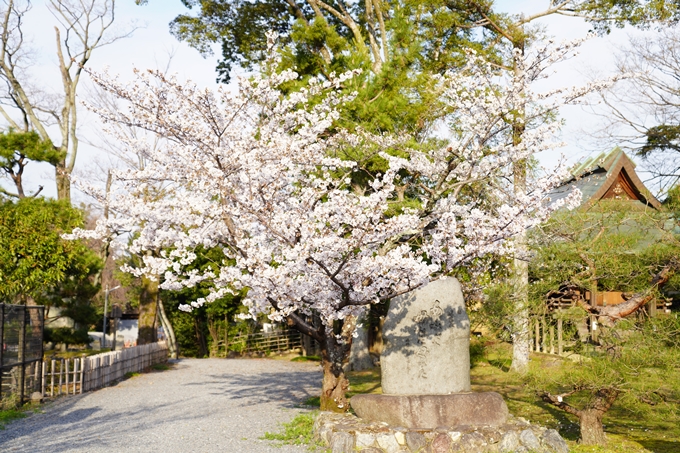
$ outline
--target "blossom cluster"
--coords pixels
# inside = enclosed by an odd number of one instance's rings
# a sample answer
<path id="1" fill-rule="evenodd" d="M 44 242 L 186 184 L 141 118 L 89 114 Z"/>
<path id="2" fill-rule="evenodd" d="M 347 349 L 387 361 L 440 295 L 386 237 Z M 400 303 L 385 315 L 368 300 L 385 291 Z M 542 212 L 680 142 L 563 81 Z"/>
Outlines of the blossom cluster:
<path id="1" fill-rule="evenodd" d="M 237 94 L 221 88 L 213 92 L 153 71 L 139 72 L 135 83 L 123 85 L 110 76 L 91 74 L 99 86 L 126 101 L 126 110 L 94 109 L 126 148 L 144 157 L 145 166 L 116 171 L 111 191 L 98 194 L 112 214 L 100 221 L 94 231 L 78 231 L 75 235 L 86 236 L 134 232 L 128 250 L 143 257 L 143 265 L 128 272 L 162 277 L 162 287 L 171 291 L 210 281 L 211 295 L 182 308 L 188 310 L 237 291 L 248 289 L 244 302 L 252 316 L 264 313 L 277 322 L 291 315 L 319 315 L 327 327 L 349 315 L 359 315 L 366 305 L 406 293 L 483 255 L 512 253 L 512 242 L 507 239 L 545 219 L 558 205 L 550 203 L 548 193 L 566 177 L 566 170 L 561 168 L 530 177 L 527 191 L 512 188 L 513 166 L 542 151 L 560 146 L 554 138 L 559 126 L 538 105 L 545 97 L 530 92 L 526 77 L 503 81 L 493 69 L 472 55 L 466 68 L 444 75 L 436 89 L 450 108 L 450 140 L 446 147 L 412 150 L 393 138 L 334 130 L 339 105 L 351 98 L 340 90 L 351 73 L 311 81 L 307 87 L 284 96 L 280 87 L 298 76 L 292 71 L 277 72 L 275 60 L 267 74 L 241 81 Z M 361 163 L 337 157 L 346 146 L 376 150 L 388 164 L 386 172 L 375 174 L 362 190 L 352 190 L 350 179 Z M 187 271 L 200 247 L 221 247 L 225 260 L 204 271 Z M 142 129 L 163 139 L 152 147 L 142 135 L 120 134 L 120 125 Z M 413 203 L 395 210 L 397 185 Z M 513 139 L 513 126 L 528 122 L 520 140 Z M 516 65 L 534 70 L 538 63 L 525 62 L 518 54 Z M 539 54 L 545 62 L 547 49 Z"/>

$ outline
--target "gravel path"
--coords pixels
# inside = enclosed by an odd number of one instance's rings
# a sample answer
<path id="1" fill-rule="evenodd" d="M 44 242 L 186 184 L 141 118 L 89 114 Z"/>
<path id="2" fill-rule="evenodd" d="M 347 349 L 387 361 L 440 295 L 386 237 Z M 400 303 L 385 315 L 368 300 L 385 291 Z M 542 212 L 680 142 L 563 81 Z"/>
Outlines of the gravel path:
<path id="1" fill-rule="evenodd" d="M 318 395 L 321 379 L 319 365 L 262 359 L 183 359 L 167 371 L 146 373 L 126 380 L 115 386 L 77 396 L 64 397 L 44 407 L 44 412 L 7 424 L 5 430 L 0 430 L 0 452 L 164 452 L 228 453 L 305 452 L 305 447 L 278 446 L 272 442 L 258 439 L 267 431 L 279 431 L 279 423 L 288 421 L 303 410 L 297 406 L 311 396 Z"/>

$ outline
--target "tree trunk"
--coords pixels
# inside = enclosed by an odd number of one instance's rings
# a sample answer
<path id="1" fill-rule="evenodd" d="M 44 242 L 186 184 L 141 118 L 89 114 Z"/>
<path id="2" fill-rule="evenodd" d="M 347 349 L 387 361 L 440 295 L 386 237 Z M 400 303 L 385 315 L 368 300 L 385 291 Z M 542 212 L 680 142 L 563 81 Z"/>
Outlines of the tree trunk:
<path id="1" fill-rule="evenodd" d="M 369 353 L 368 330 L 368 314 L 366 314 L 360 318 L 359 323 L 361 326 L 357 325 L 356 332 L 357 336 L 352 341 L 349 363 L 349 369 L 352 371 L 361 371 L 370 369 L 374 367 L 372 358 Z"/>
<path id="2" fill-rule="evenodd" d="M 339 341 L 333 332 L 326 332 L 321 342 L 321 354 L 323 374 L 322 389 L 320 400 L 320 409 L 323 411 L 340 412 L 340 413 L 349 411 L 349 401 L 346 396 L 346 393 L 349 388 L 349 382 L 345 374 L 344 368 L 349 359 L 352 337 L 356 323 L 355 319 L 348 317 L 344 321 Z"/>
<path id="3" fill-rule="evenodd" d="M 577 389 L 562 395 L 552 395 L 546 391 L 540 395 L 543 400 L 569 413 L 578 417 L 580 426 L 580 438 L 579 442 L 585 445 L 605 445 L 607 441 L 602 424 L 602 419 L 604 415 L 611 407 L 620 394 L 620 390 L 613 388 L 602 388 L 597 390 L 593 396 L 595 397 L 587 408 L 583 409 L 578 409 L 564 401 L 565 396 L 572 395 L 579 390 Z"/>
<path id="4" fill-rule="evenodd" d="M 55 167 L 55 175 L 57 192 L 57 196 L 59 200 L 66 200 L 71 201 L 71 191 L 70 172 L 67 170 L 65 162 L 59 162 Z"/>
<path id="5" fill-rule="evenodd" d="M 580 443 L 584 445 L 605 445 L 607 441 L 602 422 L 604 412 L 598 409 L 586 409 L 579 412 L 580 434 Z"/>
<path id="6" fill-rule="evenodd" d="M 198 352 L 198 357 L 201 358 L 208 356 L 208 350 L 205 337 L 203 330 L 203 320 L 196 316 L 194 319 L 194 325 L 196 338 L 199 349 Z"/>
<path id="7" fill-rule="evenodd" d="M 153 343 L 157 341 L 155 319 L 156 321 L 156 311 L 159 297 L 158 280 L 153 280 L 143 275 L 141 282 L 142 289 L 139 298 L 139 309 L 138 332 L 137 345 Z"/>
<path id="8" fill-rule="evenodd" d="M 328 346 L 322 345 L 321 352 L 323 374 L 322 389 L 320 400 L 320 408 L 322 411 L 339 412 L 345 412 L 349 410 L 349 401 L 346 397 L 346 393 L 349 388 L 349 382 L 345 375 L 344 366 L 348 359 L 348 348 L 337 344 L 336 340 L 332 337 L 327 339 Z"/>
<path id="9" fill-rule="evenodd" d="M 512 339 L 513 339 L 513 358 L 511 366 L 512 370 L 521 373 L 528 372 L 530 347 L 528 293 L 528 269 L 526 233 L 522 232 L 514 238 L 515 252 L 513 281 L 515 305 Z M 513 164 L 513 179 L 514 191 L 517 196 L 525 196 L 527 187 L 527 159 L 521 159 Z M 517 146 L 522 142 L 525 131 L 525 124 L 523 99 L 520 100 L 518 117 L 513 120 L 512 128 L 513 138 L 513 145 Z M 523 67 L 515 61 L 514 68 L 514 81 L 524 87 L 526 76 Z M 513 49 L 519 51 L 519 58 L 524 58 L 525 36 L 522 28 L 517 39 L 513 44 Z"/>
<path id="10" fill-rule="evenodd" d="M 42 342 L 42 332 L 44 324 L 44 318 L 47 311 L 43 312 L 43 319 L 41 319 L 38 309 L 31 309 L 27 311 L 29 311 L 31 330 L 32 329 L 32 339 L 38 339 Z M 37 307 L 35 300 L 30 296 L 26 297 L 25 305 L 28 307 Z"/>
<path id="11" fill-rule="evenodd" d="M 163 329 L 166 335 L 170 358 L 173 359 L 178 359 L 179 353 L 175 333 L 173 328 L 166 314 L 162 298 L 159 295 L 158 304 L 158 308 Z"/>
<path id="12" fill-rule="evenodd" d="M 219 340 L 219 330 L 216 324 L 215 320 L 212 316 L 208 315 L 207 319 L 207 323 L 208 331 L 210 335 L 210 341 L 211 339 L 210 346 L 209 357 L 213 358 L 218 356 Z"/>

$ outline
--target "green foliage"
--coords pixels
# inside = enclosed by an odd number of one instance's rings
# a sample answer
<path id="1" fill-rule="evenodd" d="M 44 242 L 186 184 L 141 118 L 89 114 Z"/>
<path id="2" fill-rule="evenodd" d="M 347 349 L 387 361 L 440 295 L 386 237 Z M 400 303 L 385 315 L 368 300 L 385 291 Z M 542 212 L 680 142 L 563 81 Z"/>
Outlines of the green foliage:
<path id="1" fill-rule="evenodd" d="M 581 15 L 586 16 L 596 31 L 603 33 L 609 33 L 612 25 L 618 28 L 622 28 L 627 25 L 645 28 L 662 23 L 676 23 L 680 17 L 680 11 L 678 3 L 674 1 L 662 0 L 600 0 L 596 1 L 588 0 L 575 1 L 576 11 Z"/>
<path id="2" fill-rule="evenodd" d="M 225 329 L 228 329 L 228 335 L 232 337 L 239 332 L 249 333 L 250 325 L 245 321 L 235 322 L 235 315 L 244 310 L 240 295 L 229 295 L 195 309 L 189 313 L 178 310 L 179 304 L 188 304 L 208 295 L 210 283 L 203 281 L 191 288 L 184 288 L 178 291 L 160 291 L 168 317 L 173 326 L 180 350 L 184 356 L 204 357 L 216 355 L 218 342 L 224 339 Z M 195 251 L 198 257 L 187 271 L 197 269 L 200 273 L 210 270 L 218 271 L 216 266 L 226 259 L 221 248 L 216 247 L 208 250 L 200 248 Z M 234 344 L 230 349 L 238 351 L 239 344 Z"/>
<path id="3" fill-rule="evenodd" d="M 45 328 L 44 333 L 44 342 L 51 342 L 54 344 L 64 343 L 68 348 L 68 345 L 88 345 L 91 341 L 90 337 L 88 336 L 89 324 L 84 327 L 85 328 L 76 329 L 65 327 L 51 329 L 49 328 Z"/>
<path id="4" fill-rule="evenodd" d="M 668 150 L 676 151 L 680 151 L 680 148 L 677 142 L 680 137 L 680 126 L 674 125 L 662 124 L 649 128 L 646 132 L 646 143 L 637 150 L 636 154 L 645 158 L 656 152 Z"/>
<path id="5" fill-rule="evenodd" d="M 350 5 L 346 11 L 351 15 L 362 38 L 358 40 L 350 26 L 323 8 L 314 10 L 308 2 L 295 2 L 296 8 L 290 3 L 267 0 L 183 0 L 183 4 L 197 13 L 177 16 L 171 24 L 171 32 L 204 54 L 210 53 L 212 44 L 220 44 L 223 56 L 217 68 L 220 81 L 229 81 L 231 70 L 237 66 L 253 69 L 265 60 L 266 32 L 272 30 L 278 32 L 283 68 L 292 68 L 302 76 L 300 82 L 293 82 L 284 90 L 293 90 L 306 83 L 309 77 L 328 78 L 329 74 L 361 69 L 362 73 L 346 84 L 346 92 L 356 92 L 356 99 L 343 107 L 339 124 L 351 130 L 357 127 L 376 132 L 408 133 L 418 136 L 425 132 L 442 113 L 438 98 L 432 91 L 433 75 L 458 67 L 466 60 L 465 49 L 472 48 L 486 55 L 494 51 L 490 36 L 473 32 L 472 27 L 461 26 L 475 21 L 468 8 L 456 8 L 443 1 L 411 1 L 381 2 L 386 36 L 382 36 L 379 44 L 382 48 L 379 66 L 370 52 L 368 38 L 370 34 L 365 3 L 361 2 Z M 334 1 L 331 6 L 339 8 Z"/>
<path id="6" fill-rule="evenodd" d="M 670 221 L 668 213 L 639 210 L 632 203 L 603 201 L 589 211 L 559 212 L 543 227 L 532 234 L 535 256 L 530 265 L 530 293 L 535 300 L 544 300 L 545 295 L 551 290 L 557 289 L 561 283 L 571 282 L 588 289 L 597 286 L 598 291 L 618 291 L 634 293 L 648 290 L 651 286 L 651 277 L 678 255 L 680 251 L 678 240 L 673 229 L 675 224 Z M 675 276 L 667 285 L 668 289 L 679 288 L 680 280 Z"/>
<path id="7" fill-rule="evenodd" d="M 41 198 L 23 198 L 14 203 L 7 201 L 0 204 L 0 297 L 13 303 L 24 303 L 31 298 L 36 304 L 61 308 L 61 315 L 73 319 L 75 323 L 75 328 L 44 329 L 44 340 L 56 343 L 88 345 L 90 341 L 86 331 L 98 320 L 96 309 L 90 304 L 100 286 L 94 281 L 102 265 L 101 260 L 81 241 L 71 241 L 61 238 L 62 234 L 71 232 L 73 228 L 82 225 L 83 213 L 66 202 L 45 200 Z"/>
<path id="8" fill-rule="evenodd" d="M 15 198 L 24 198 L 25 196 L 22 179 L 25 168 L 31 161 L 38 162 L 46 162 L 54 165 L 62 159 L 64 154 L 58 150 L 47 140 L 42 140 L 36 132 L 17 132 L 10 128 L 7 132 L 0 133 L 0 171 L 6 177 L 10 178 L 16 187 L 16 193 L 11 193 L 0 187 L 0 195 L 9 196 Z M 36 195 L 42 188 L 32 196 Z"/>
<path id="9" fill-rule="evenodd" d="M 0 166 L 7 171 L 13 168 L 17 165 L 17 161 L 23 158 L 38 162 L 46 162 L 54 165 L 63 158 L 63 153 L 54 149 L 53 145 L 48 141 L 43 141 L 36 132 L 17 132 L 11 129 L 6 132 L 0 134 Z"/>
<path id="10" fill-rule="evenodd" d="M 8 409 L 0 409 L 0 430 L 5 430 L 5 424 L 13 420 L 23 418 L 27 416 L 24 411 L 13 408 Z"/>
<path id="11" fill-rule="evenodd" d="M 291 362 L 310 362 L 308 361 L 320 362 L 322 359 L 318 356 L 301 356 L 291 359 Z"/>
<path id="12" fill-rule="evenodd" d="M 52 297 L 59 287 L 65 291 L 64 297 L 70 297 L 81 302 L 87 294 L 91 294 L 94 288 L 82 288 L 84 279 L 98 268 L 98 261 L 81 241 L 71 241 L 61 238 L 62 234 L 71 232 L 74 227 L 82 225 L 83 214 L 66 202 L 46 200 L 39 198 L 26 198 L 13 203 L 8 201 L 0 203 L 0 297 L 15 302 L 22 302 L 27 296 L 37 300 Z"/>
<path id="13" fill-rule="evenodd" d="M 667 196 L 663 203 L 663 204 L 669 211 L 673 212 L 675 218 L 677 219 L 680 214 L 680 186 L 676 186 L 667 191 Z"/>
<path id="14" fill-rule="evenodd" d="M 275 433 L 265 432 L 263 439 L 278 441 L 284 444 L 301 445 L 311 445 L 313 442 L 313 427 L 317 412 L 303 413 L 299 414 L 289 422 L 282 424 L 283 431 L 279 433 Z"/>
<path id="15" fill-rule="evenodd" d="M 554 394 L 565 392 L 575 392 L 564 399 L 571 405 L 580 408 L 590 408 L 595 401 L 595 394 L 604 388 L 618 391 L 621 395 L 615 404 L 630 412 L 638 414 L 657 412 L 664 412 L 670 417 L 678 417 L 678 404 L 680 398 L 680 320 L 675 316 L 649 319 L 640 324 L 629 322 L 621 322 L 614 328 L 606 330 L 600 337 L 601 346 L 584 352 L 583 357 L 577 364 L 565 362 L 559 368 L 553 368 L 547 373 L 541 369 L 534 370 L 528 379 L 534 389 L 547 390 Z"/>

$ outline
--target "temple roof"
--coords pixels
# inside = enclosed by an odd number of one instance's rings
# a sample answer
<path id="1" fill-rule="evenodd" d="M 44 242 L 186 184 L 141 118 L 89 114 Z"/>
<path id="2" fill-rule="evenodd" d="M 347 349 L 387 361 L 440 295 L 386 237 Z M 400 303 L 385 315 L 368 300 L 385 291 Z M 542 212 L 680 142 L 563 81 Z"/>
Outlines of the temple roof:
<path id="1" fill-rule="evenodd" d="M 586 209 L 602 199 L 614 199 L 636 201 L 656 209 L 661 209 L 661 204 L 644 185 L 635 172 L 635 164 L 620 148 L 616 147 L 609 153 L 602 153 L 596 157 L 587 159 L 574 167 L 571 171 L 572 177 L 563 184 L 552 191 L 550 197 L 554 202 L 566 197 L 574 188 L 578 188 L 582 194 L 581 207 Z"/>

